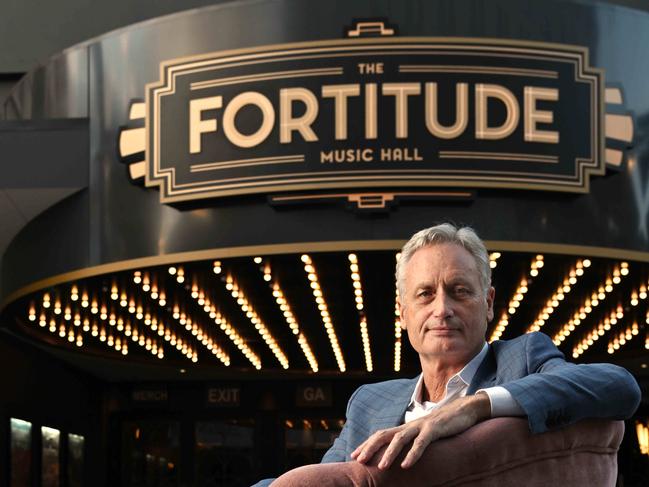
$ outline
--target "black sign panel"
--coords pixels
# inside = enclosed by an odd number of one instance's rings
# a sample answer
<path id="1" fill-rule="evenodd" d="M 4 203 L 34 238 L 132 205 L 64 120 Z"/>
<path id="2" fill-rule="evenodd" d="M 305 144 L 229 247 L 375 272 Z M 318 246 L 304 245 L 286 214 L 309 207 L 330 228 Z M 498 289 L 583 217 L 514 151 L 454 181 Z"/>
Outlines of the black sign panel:
<path id="1" fill-rule="evenodd" d="M 161 81 L 147 87 L 147 144 L 146 185 L 160 187 L 162 201 L 170 202 L 236 194 L 346 187 L 424 186 L 503 187 L 579 192 L 588 191 L 589 175 L 603 173 L 603 73 L 589 65 L 587 49 L 563 45 L 495 40 L 419 38 L 388 38 L 313 42 L 216 53 L 163 63 Z"/>

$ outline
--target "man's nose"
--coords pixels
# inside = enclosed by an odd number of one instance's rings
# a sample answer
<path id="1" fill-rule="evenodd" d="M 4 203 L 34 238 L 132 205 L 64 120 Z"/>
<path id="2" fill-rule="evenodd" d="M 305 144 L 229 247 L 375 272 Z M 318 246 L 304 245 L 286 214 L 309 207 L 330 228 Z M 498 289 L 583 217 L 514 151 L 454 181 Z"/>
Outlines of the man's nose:
<path id="1" fill-rule="evenodd" d="M 433 309 L 432 312 L 434 317 L 439 318 L 445 318 L 453 315 L 450 296 L 443 290 L 438 290 L 435 295 L 435 297 L 432 302 Z"/>

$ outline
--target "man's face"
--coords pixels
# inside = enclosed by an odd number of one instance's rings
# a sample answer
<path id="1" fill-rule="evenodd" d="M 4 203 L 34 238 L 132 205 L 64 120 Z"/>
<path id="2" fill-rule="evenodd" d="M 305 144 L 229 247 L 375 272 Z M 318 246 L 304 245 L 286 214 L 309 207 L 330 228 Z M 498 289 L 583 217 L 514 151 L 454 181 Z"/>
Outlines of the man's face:
<path id="1" fill-rule="evenodd" d="M 486 294 L 482 289 L 476 263 L 471 254 L 461 246 L 449 243 L 426 246 L 417 250 L 405 267 L 404 295 L 400 297 L 400 315 L 402 328 L 407 331 L 410 342 L 421 358 L 441 359 L 445 362 L 464 364 L 479 352 L 484 342 L 487 324 L 493 317 L 494 287 L 490 288 Z"/>

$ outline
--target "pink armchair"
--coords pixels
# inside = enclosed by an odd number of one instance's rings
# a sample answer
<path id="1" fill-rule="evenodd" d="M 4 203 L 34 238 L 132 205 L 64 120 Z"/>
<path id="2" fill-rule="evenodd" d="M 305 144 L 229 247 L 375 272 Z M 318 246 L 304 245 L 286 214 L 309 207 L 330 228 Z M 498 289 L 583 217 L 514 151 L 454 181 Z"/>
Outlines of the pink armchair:
<path id="1" fill-rule="evenodd" d="M 544 486 L 559 485 L 563 487 L 602 486 L 615 486 L 617 477 L 617 452 L 624 433 L 624 423 L 620 421 L 587 420 L 563 429 L 536 435 L 530 433 L 525 418 L 497 418 L 479 424 L 459 435 L 441 440 L 430 445 L 418 463 L 412 469 L 404 470 L 397 466 L 384 471 L 379 470 L 375 463 L 364 465 L 355 462 L 309 465 L 289 471 L 273 482 L 272 487 L 295 487 L 299 486 L 336 487 L 348 486 L 361 487 L 399 486 L 424 487 L 491 486 L 495 487 Z"/>

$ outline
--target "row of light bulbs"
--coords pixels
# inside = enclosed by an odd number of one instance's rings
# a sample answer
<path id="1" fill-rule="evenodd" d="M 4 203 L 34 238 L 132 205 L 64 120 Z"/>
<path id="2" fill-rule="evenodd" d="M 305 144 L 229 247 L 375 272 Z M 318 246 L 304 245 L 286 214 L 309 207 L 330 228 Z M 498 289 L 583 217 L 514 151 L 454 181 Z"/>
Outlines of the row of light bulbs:
<path id="1" fill-rule="evenodd" d="M 263 321 L 249 302 L 244 292 L 230 274 L 226 278 L 225 287 L 230 293 L 240 307 L 242 311 L 251 322 L 261 337 L 284 369 L 289 369 L 289 364 L 288 359 L 276 340 L 270 332 Z"/>
<path id="2" fill-rule="evenodd" d="M 590 296 L 586 297 L 583 303 L 575 313 L 553 338 L 554 344 L 558 346 L 580 325 L 593 310 L 596 307 L 613 291 L 614 287 L 620 283 L 622 278 L 629 274 L 629 267 L 627 262 L 622 262 L 614 268 L 613 271 L 598 288 L 597 292 L 593 292 Z"/>
<path id="3" fill-rule="evenodd" d="M 491 269 L 495 269 L 497 266 L 497 262 L 500 257 L 501 257 L 501 253 L 496 251 L 497 252 L 491 252 L 489 255 L 489 264 Z"/>
<path id="4" fill-rule="evenodd" d="M 225 334 L 240 351 L 257 370 L 261 369 L 262 365 L 259 357 L 247 344 L 244 339 L 240 336 L 235 327 L 231 325 L 225 317 L 217 310 L 215 305 L 211 302 L 204 291 L 197 286 L 195 292 L 192 292 L 192 297 L 195 295 L 196 300 L 203 310 Z M 230 357 L 221 349 L 218 350 L 213 348 L 212 353 L 227 366 L 230 364 Z M 173 316 L 176 318 L 179 309 L 175 307 Z M 218 354 L 220 350 L 221 355 L 219 358 Z"/>
<path id="5" fill-rule="evenodd" d="M 523 276 L 520 281 L 514 294 L 508 304 L 507 311 L 503 313 L 497 325 L 495 326 L 490 338 L 490 342 L 500 339 L 509 323 L 509 316 L 515 314 L 521 303 L 524 299 L 525 295 L 528 291 L 528 280 L 526 276 Z M 538 275 L 538 270 L 544 266 L 544 258 L 542 254 L 537 254 L 530 264 L 530 275 L 534 276 Z M 490 262 L 495 262 L 496 258 Z M 494 253 L 496 254 L 500 257 L 499 253 Z"/>
<path id="6" fill-rule="evenodd" d="M 298 336 L 298 343 L 313 372 L 318 372 L 319 366 L 307 339 L 306 335 L 300 331 L 300 327 L 284 294 L 278 281 L 276 279 L 272 286 L 272 293 L 277 305 L 282 313 L 292 333 Z M 263 268 L 264 280 L 268 282 L 273 279 L 270 265 L 267 263 Z"/>
<path id="7" fill-rule="evenodd" d="M 636 432 L 639 446 L 641 454 L 645 455 L 649 455 L 649 425 L 643 423 L 639 421 L 636 421 Z"/>
<path id="8" fill-rule="evenodd" d="M 626 330 L 621 331 L 619 334 L 609 341 L 607 351 L 610 354 L 612 354 L 631 340 L 635 336 L 639 335 L 639 330 L 638 323 L 634 322 L 631 326 L 627 326 Z"/>
<path id="9" fill-rule="evenodd" d="M 351 252 L 348 256 L 350 270 L 350 274 L 354 290 L 357 311 L 361 312 L 360 325 L 361 337 L 363 346 L 366 368 L 367 372 L 373 372 L 373 367 L 369 335 L 367 321 L 364 311 L 363 293 L 360 276 L 360 272 L 357 255 Z"/>
<path id="10" fill-rule="evenodd" d="M 617 310 L 612 312 L 610 316 L 606 318 L 592 329 L 573 350 L 573 358 L 577 358 L 581 355 L 601 336 L 611 329 L 611 325 L 616 324 L 618 319 L 621 319 L 623 315 L 623 308 L 619 304 Z M 643 283 L 636 289 L 632 290 L 629 302 L 632 307 L 638 306 L 640 300 L 647 300 L 647 286 Z M 608 353 L 614 353 L 619 349 L 619 345 L 623 345 L 618 338 L 618 348 L 614 347 L 612 341 L 608 347 Z M 620 268 L 620 275 L 626 275 L 628 274 L 628 265 Z M 649 349 L 649 333 L 645 344 L 645 348 Z M 649 310 L 646 317 L 646 322 L 649 326 Z M 629 333 L 624 333 L 625 337 L 624 342 L 628 341 L 625 336 Z M 622 274 L 622 269 L 626 269 L 625 273 Z M 629 330 L 633 331 L 633 325 Z"/>
<path id="11" fill-rule="evenodd" d="M 103 322 L 109 321 L 109 331 L 114 327 L 128 337 L 132 337 L 133 341 L 146 348 L 161 359 L 164 355 L 162 349 L 155 340 L 139 335 L 136 327 L 132 329 L 129 320 L 125 323 L 121 317 L 117 317 L 114 312 L 108 313 L 106 305 L 102 304 L 100 309 L 94 304 L 89 311 L 94 315 L 99 314 L 99 319 Z M 110 346 L 115 346 L 116 350 L 124 355 L 128 354 L 128 340 L 113 337 L 112 331 L 106 332 L 105 326 L 99 327 L 95 322 L 91 327 L 89 318 L 85 318 L 81 329 L 85 332 L 90 332 L 94 337 L 98 337 L 100 341 L 105 342 Z M 67 334 L 68 341 L 76 342 L 77 346 L 83 346 L 83 339 L 81 334 L 76 335 L 76 341 L 73 337 L 73 328 L 69 326 Z M 76 310 L 72 324 L 76 327 L 81 327 L 82 323 L 80 312 Z M 72 310 L 67 305 L 62 318 L 66 321 L 72 321 Z M 41 312 L 39 323 L 41 327 L 46 327 L 45 311 L 49 306 Z M 35 306 L 31 304 L 28 317 L 30 321 L 35 321 Z M 59 325 L 59 336 L 65 337 L 65 321 Z M 56 327 L 54 317 L 50 322 L 50 331 Z M 61 314 L 55 306 L 53 311 L 56 316 Z M 43 301 L 47 303 L 49 296 L 44 296 Z"/>
<path id="12" fill-rule="evenodd" d="M 176 304 L 173 309 L 172 317 L 178 321 L 179 325 L 194 336 L 196 340 L 200 343 L 222 363 L 226 366 L 230 366 L 230 357 L 217 343 L 204 328 L 188 315 L 184 312 L 180 312 L 180 307 Z M 209 300 L 202 291 L 199 292 L 197 285 L 193 284 L 190 295 L 204 310 L 211 310 L 211 304 Z M 195 350 L 190 359 L 195 362 L 199 359 Z"/>
<path id="13" fill-rule="evenodd" d="M 503 311 L 500 319 L 492 332 L 490 337 L 489 342 L 492 342 L 499 339 L 502 335 L 506 328 L 509 324 L 509 316 L 507 311 Z"/>
<path id="14" fill-rule="evenodd" d="M 152 332 L 156 333 L 188 359 L 195 363 L 198 361 L 198 354 L 196 350 L 192 345 L 174 332 L 160 320 L 148 311 L 144 313 L 143 305 L 139 304 L 135 306 L 134 299 L 130 299 L 128 309 L 130 313 L 135 315 L 135 318 L 143 322 Z M 147 272 L 143 275 L 141 271 L 134 271 L 133 282 L 137 285 L 141 287 L 144 293 L 148 293 L 151 299 L 162 307 L 166 305 L 166 299 L 164 290 L 159 292 L 156 284 L 152 285 Z M 177 304 L 173 310 L 173 318 L 178 321 L 180 317 Z M 180 325 L 187 328 L 186 320 Z M 125 290 L 120 295 L 127 298 Z M 193 330 L 193 336 L 197 335 L 198 330 Z M 191 325 L 186 331 L 192 331 Z M 163 350 L 163 346 L 161 344 L 158 349 Z M 117 289 L 115 295 L 120 293 Z M 120 305 L 125 301 L 120 300 Z"/>
<path id="15" fill-rule="evenodd" d="M 83 337 L 82 332 L 89 333 L 100 341 L 124 355 L 128 355 L 128 338 L 162 360 L 164 356 L 163 347 L 154 339 L 144 336 L 135 324 L 131 325 L 129 320 L 124 321 L 121 317 L 116 317 L 112 312 L 109 319 L 101 319 L 101 321 L 108 321 L 109 327 L 103 325 L 99 326 L 96 321 L 91 324 L 91 320 L 87 317 L 82 320 L 81 316 L 77 311 L 70 325 L 66 325 L 65 321 L 71 321 L 65 318 L 57 327 L 56 320 L 53 315 L 49 321 L 49 332 L 56 333 L 58 327 L 58 335 L 62 338 L 67 338 L 70 343 L 74 342 L 80 348 L 83 344 Z M 48 324 L 44 309 L 39 317 L 39 326 L 45 328 Z M 36 321 L 35 310 L 32 305 L 29 314 L 29 321 Z M 118 331 L 120 335 L 115 336 L 113 330 Z M 78 330 L 75 337 L 75 329 Z"/>
<path id="16" fill-rule="evenodd" d="M 538 254 L 533 260 L 531 264 L 530 272 L 529 273 L 531 277 L 536 277 L 539 273 L 539 269 L 541 269 L 544 265 L 544 256 L 540 254 Z"/>
<path id="17" fill-rule="evenodd" d="M 311 258 L 308 254 L 303 254 L 300 259 L 304 265 L 304 269 L 308 279 L 318 308 L 320 312 L 321 318 L 330 342 L 340 372 L 346 372 L 346 365 L 331 318 L 329 314 L 327 305 L 321 289 L 316 271 Z"/>
<path id="18" fill-rule="evenodd" d="M 588 259 L 579 259 L 569 271 L 562 282 L 553 294 L 547 301 L 545 307 L 541 310 L 531 326 L 527 330 L 528 332 L 539 331 L 545 324 L 564 299 L 565 295 L 569 293 L 580 277 L 584 275 L 584 269 L 591 267 L 591 261 Z"/>
<path id="19" fill-rule="evenodd" d="M 617 309 L 613 310 L 596 325 L 593 328 L 573 349 L 573 353 L 572 354 L 573 358 L 577 358 L 587 351 L 602 336 L 612 329 L 612 327 L 617 325 L 624 315 L 624 309 L 619 305 Z"/>
<path id="20" fill-rule="evenodd" d="M 401 369 L 401 358 L 402 336 L 402 331 L 400 318 L 399 299 L 399 290 L 397 285 L 395 292 L 395 301 L 394 312 L 395 316 L 394 331 L 395 336 L 394 357 L 394 371 L 398 373 Z M 395 257 L 397 264 L 400 259 L 402 253 L 397 253 Z"/>

